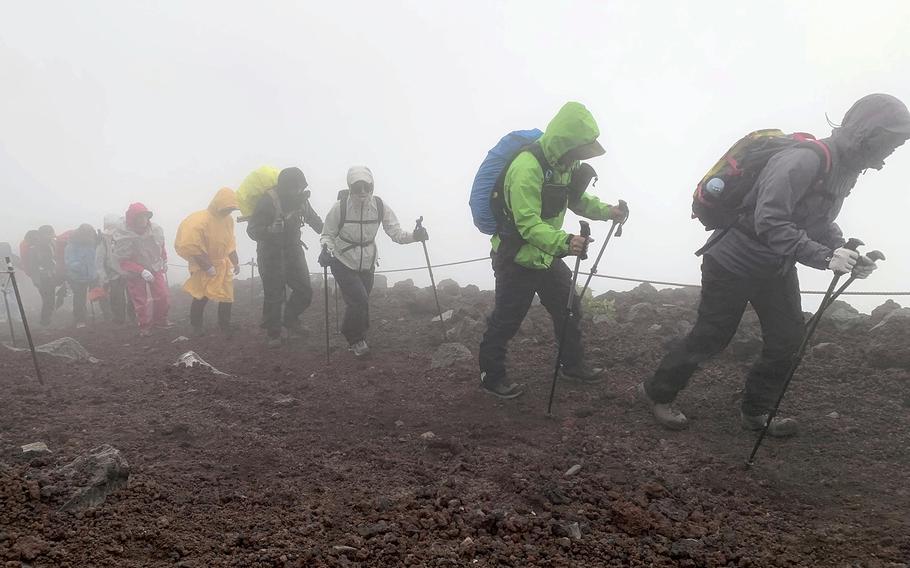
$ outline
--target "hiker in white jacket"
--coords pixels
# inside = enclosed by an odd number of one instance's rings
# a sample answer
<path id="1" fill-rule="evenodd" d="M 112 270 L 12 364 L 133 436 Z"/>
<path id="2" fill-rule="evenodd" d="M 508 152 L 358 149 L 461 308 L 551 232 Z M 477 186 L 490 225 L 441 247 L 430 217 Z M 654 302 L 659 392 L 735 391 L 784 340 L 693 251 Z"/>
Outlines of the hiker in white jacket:
<path id="1" fill-rule="evenodd" d="M 341 330 L 356 356 L 361 357 L 370 352 L 365 337 L 369 324 L 369 296 L 373 285 L 377 254 L 375 240 L 380 224 L 388 236 L 396 243 L 405 244 L 428 240 L 426 229 L 418 228 L 411 232 L 402 229 L 395 214 L 380 198 L 373 195 L 374 181 L 371 170 L 363 165 L 349 168 L 347 175 L 348 189 L 339 193 L 339 199 L 327 214 L 320 241 L 323 249 L 319 257 L 319 264 L 330 268 L 335 279 L 341 289 L 346 308 Z"/>

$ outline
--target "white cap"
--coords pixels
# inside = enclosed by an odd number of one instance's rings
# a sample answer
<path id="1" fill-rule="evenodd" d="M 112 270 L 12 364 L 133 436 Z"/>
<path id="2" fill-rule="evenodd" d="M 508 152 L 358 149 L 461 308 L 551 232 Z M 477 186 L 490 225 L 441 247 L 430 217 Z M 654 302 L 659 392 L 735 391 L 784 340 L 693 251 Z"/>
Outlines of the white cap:
<path id="1" fill-rule="evenodd" d="M 371 187 L 374 183 L 373 174 L 369 168 L 365 166 L 351 166 L 347 173 L 347 184 L 349 188 L 357 181 L 362 181 L 368 183 Z"/>

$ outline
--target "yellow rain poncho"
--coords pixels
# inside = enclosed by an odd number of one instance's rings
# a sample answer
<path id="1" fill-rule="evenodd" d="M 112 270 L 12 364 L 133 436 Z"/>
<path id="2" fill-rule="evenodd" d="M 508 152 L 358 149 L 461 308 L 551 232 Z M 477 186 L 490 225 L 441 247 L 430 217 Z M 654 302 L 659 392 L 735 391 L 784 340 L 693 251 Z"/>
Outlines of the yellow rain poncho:
<path id="1" fill-rule="evenodd" d="M 229 256 L 237 250 L 234 232 L 235 221 L 231 215 L 221 213 L 226 209 L 235 209 L 239 208 L 235 192 L 228 188 L 221 188 L 213 199 L 208 208 L 189 215 L 179 226 L 175 241 L 176 252 L 189 263 L 190 277 L 183 286 L 184 290 L 198 300 L 204 297 L 217 302 L 233 302 L 233 266 Z M 206 258 L 217 272 L 211 277 L 196 258 L 201 256 Z"/>

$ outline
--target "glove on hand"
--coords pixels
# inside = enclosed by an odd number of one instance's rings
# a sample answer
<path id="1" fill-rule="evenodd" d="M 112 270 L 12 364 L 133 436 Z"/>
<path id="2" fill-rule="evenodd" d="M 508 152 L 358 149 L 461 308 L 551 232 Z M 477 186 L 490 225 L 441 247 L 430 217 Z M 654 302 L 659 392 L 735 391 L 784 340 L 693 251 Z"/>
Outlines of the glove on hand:
<path id="1" fill-rule="evenodd" d="M 828 265 L 829 269 L 837 273 L 843 274 L 850 273 L 856 265 L 859 257 L 860 256 L 858 252 L 842 247 L 835 250 Z"/>
<path id="2" fill-rule="evenodd" d="M 420 226 L 415 229 L 413 234 L 414 240 L 420 242 L 427 241 L 429 238 L 428 233 L 425 227 Z"/>
<path id="3" fill-rule="evenodd" d="M 861 255 L 858 259 L 855 266 L 852 271 L 852 277 L 859 279 L 864 279 L 871 275 L 873 271 L 877 269 L 877 264 L 865 255 Z"/>
<path id="4" fill-rule="evenodd" d="M 154 276 L 149 270 L 145 269 L 141 272 L 141 275 L 142 279 L 149 283 L 153 282 L 154 278 Z"/>
<path id="5" fill-rule="evenodd" d="M 327 247 L 323 247 L 318 258 L 318 262 L 321 266 L 326 267 L 330 266 L 334 258 L 333 254 L 329 251 Z"/>
<path id="6" fill-rule="evenodd" d="M 621 200 L 620 199 L 619 203 L 611 208 L 611 219 L 621 224 L 627 221 L 630 213 L 628 205 L 625 201 Z"/>

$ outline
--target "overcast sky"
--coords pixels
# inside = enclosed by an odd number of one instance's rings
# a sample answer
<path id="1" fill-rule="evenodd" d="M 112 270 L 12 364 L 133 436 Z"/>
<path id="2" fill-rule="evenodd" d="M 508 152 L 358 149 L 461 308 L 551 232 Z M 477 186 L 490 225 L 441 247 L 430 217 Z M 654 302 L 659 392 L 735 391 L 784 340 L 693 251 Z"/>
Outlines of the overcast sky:
<path id="1" fill-rule="evenodd" d="M 237 188 L 247 172 L 263 164 L 301 167 L 310 182 L 315 208 L 325 215 L 352 164 L 370 165 L 376 177 L 376 191 L 409 229 L 419 215 L 425 216 L 432 261 L 443 262 L 485 256 L 488 240 L 474 229 L 467 204 L 472 179 L 487 150 L 507 131 L 544 126 L 564 102 L 574 99 L 587 105 L 599 122 L 607 155 L 591 161 L 601 176 L 594 193 L 610 202 L 626 198 L 633 212 L 624 237 L 609 247 L 600 272 L 659 280 L 698 282 L 700 261 L 692 255 L 706 235 L 688 215 L 693 185 L 733 141 L 752 129 L 773 127 L 828 135 L 825 112 L 836 122 L 859 96 L 884 91 L 910 102 L 910 3 L 905 1 L 701 2 L 590 1 L 335 2 L 115 1 L 46 2 L 2 0 L 0 26 L 0 220 L 0 240 L 17 244 L 26 230 L 49 222 L 60 232 L 86 222 L 99 226 L 105 213 L 121 213 L 135 200 L 150 207 L 171 243 L 181 218 L 205 206 L 221 186 Z M 848 236 L 857 236 L 889 256 L 875 276 L 855 289 L 910 290 L 907 224 L 910 148 L 900 148 L 882 171 L 863 175 L 838 220 Z M 421 265 L 424 258 L 418 245 L 400 246 L 380 237 L 381 268 Z M 492 273 L 487 262 L 438 271 L 437 276 L 492 287 Z M 831 275 L 802 268 L 803 288 L 823 288 Z M 255 248 L 238 225 L 241 262 L 248 261 Z M 623 282 L 597 281 L 595 290 L 628 289 Z M 304 231 L 314 268 L 317 235 Z M 394 276 L 428 284 L 425 272 Z M 607 224 L 594 224 L 594 238 L 605 236 Z M 884 299 L 854 302 L 867 310 Z M 566 230 L 575 231 L 578 221 L 570 214 Z"/>

